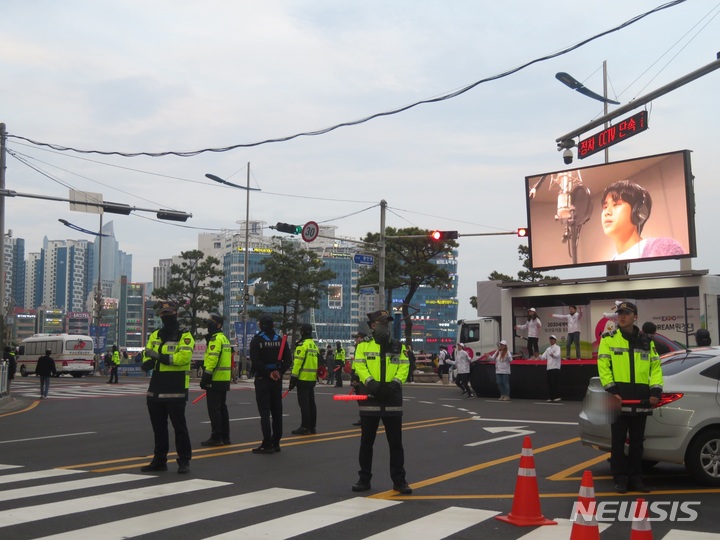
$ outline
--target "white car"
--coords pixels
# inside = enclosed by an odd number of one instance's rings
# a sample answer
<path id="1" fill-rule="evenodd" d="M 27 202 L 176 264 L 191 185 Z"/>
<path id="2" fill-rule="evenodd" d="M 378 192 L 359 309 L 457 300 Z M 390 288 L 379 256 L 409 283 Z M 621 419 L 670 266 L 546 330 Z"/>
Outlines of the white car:
<path id="1" fill-rule="evenodd" d="M 706 485 L 720 486 L 720 396 L 718 392 L 720 384 L 720 347 L 705 347 L 671 353 L 662 358 L 663 390 L 661 401 L 653 410 L 646 424 L 643 459 L 645 464 L 651 466 L 658 462 L 665 462 L 683 464 L 694 479 Z M 579 418 L 580 436 L 583 445 L 610 452 L 611 443 L 610 424 L 612 420 L 608 398 L 614 400 L 602 387 L 598 377 L 594 377 L 590 381 Z"/>

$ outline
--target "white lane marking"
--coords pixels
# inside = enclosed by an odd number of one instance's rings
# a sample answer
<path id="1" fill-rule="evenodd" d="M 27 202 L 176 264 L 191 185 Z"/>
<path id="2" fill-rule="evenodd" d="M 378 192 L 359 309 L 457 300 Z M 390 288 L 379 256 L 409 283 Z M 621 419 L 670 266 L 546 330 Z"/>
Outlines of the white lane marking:
<path id="1" fill-rule="evenodd" d="M 57 438 L 77 436 L 84 435 L 96 434 L 98 432 L 79 432 L 75 433 L 63 434 L 47 436 L 31 438 L 19 439 L 3 441 L 0 441 L 0 444 L 4 444 L 22 442 L 34 441 L 50 439 Z"/>
<path id="2" fill-rule="evenodd" d="M 485 427 L 484 430 L 493 433 L 509 432 L 512 434 L 485 440 L 463 445 L 472 447 L 517 437 L 521 436 L 534 434 L 534 431 L 522 429 L 527 426 L 509 426 L 507 427 Z"/>
<path id="3" fill-rule="evenodd" d="M 16 473 L 0 476 L 0 484 L 6 484 L 16 482 L 21 482 L 31 480 L 50 478 L 86 472 L 81 470 L 61 469 L 50 469 L 48 470 L 32 471 L 30 472 Z"/>
<path id="4" fill-rule="evenodd" d="M 487 418 L 480 416 L 474 416 L 472 420 L 484 421 L 493 422 L 516 423 L 538 424 L 559 425 L 577 426 L 579 424 L 576 422 L 545 421 L 536 420 L 514 419 L 509 419 Z"/>
<path id="5" fill-rule="evenodd" d="M 152 478 L 151 476 L 130 474 L 117 474 L 110 476 L 97 476 L 76 480 L 53 483 L 46 483 L 42 485 L 33 486 L 8 490 L 0 492 L 0 501 L 14 500 L 36 496 L 55 493 L 61 493 L 69 491 L 122 483 L 141 480 L 146 480 Z"/>
<path id="6" fill-rule="evenodd" d="M 364 540 L 396 540 L 400 538 L 421 538 L 425 540 L 438 540 L 447 538 L 467 528 L 482 522 L 500 513 L 499 512 L 457 507 L 450 507 L 441 511 L 390 529 L 369 537 Z"/>

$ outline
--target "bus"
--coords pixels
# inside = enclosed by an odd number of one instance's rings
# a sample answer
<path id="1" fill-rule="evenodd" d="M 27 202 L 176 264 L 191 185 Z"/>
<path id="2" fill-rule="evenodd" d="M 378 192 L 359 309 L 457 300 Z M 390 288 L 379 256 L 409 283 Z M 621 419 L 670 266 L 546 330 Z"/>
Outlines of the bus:
<path id="1" fill-rule="evenodd" d="M 92 337 L 85 335 L 71 335 L 64 333 L 60 334 L 36 334 L 22 341 L 16 358 L 17 362 L 17 369 L 24 378 L 35 372 L 36 365 L 39 357 L 44 355 L 46 350 L 50 350 L 50 356 L 54 359 L 57 374 L 70 373 L 74 378 L 92 374 L 94 370 L 94 350 Z"/>

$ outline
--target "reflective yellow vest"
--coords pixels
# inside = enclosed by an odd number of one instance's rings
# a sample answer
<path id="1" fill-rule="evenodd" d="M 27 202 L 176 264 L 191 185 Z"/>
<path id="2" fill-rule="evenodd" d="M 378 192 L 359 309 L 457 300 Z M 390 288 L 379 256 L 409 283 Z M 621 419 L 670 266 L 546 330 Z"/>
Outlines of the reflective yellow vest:
<path id="1" fill-rule="evenodd" d="M 316 382 L 317 377 L 319 349 L 315 343 L 311 338 L 305 338 L 296 345 L 294 353 L 293 362 L 292 375 L 303 381 L 309 381 Z"/>
<path id="2" fill-rule="evenodd" d="M 212 373 L 212 381 L 223 382 L 228 382 L 231 380 L 232 360 L 232 349 L 229 339 L 221 332 L 216 332 L 207 343 L 207 347 L 205 352 L 203 365 L 206 373 Z"/>
<path id="3" fill-rule="evenodd" d="M 607 336 L 601 339 L 598 349 L 597 364 L 601 383 L 606 390 L 612 393 L 618 393 L 624 399 L 646 399 L 651 395 L 659 396 L 662 391 L 663 379 L 659 356 L 652 341 L 650 340 L 648 351 L 633 347 L 633 359 L 629 358 L 630 344 L 618 328 Z"/>
<path id="4" fill-rule="evenodd" d="M 120 355 L 119 351 L 114 351 L 112 354 L 111 359 L 114 365 L 115 363 L 116 367 L 118 365 L 121 363 Z"/>
<path id="5" fill-rule="evenodd" d="M 183 401 L 187 400 L 190 377 L 190 368 L 194 346 L 194 339 L 190 332 L 178 330 L 179 341 L 167 341 L 163 344 L 159 336 L 159 329 L 150 334 L 146 347 L 159 353 L 169 355 L 171 364 L 165 365 L 156 360 L 153 371 L 147 395 L 148 400 L 159 401 Z M 148 356 L 143 356 L 143 362 L 151 360 Z"/>

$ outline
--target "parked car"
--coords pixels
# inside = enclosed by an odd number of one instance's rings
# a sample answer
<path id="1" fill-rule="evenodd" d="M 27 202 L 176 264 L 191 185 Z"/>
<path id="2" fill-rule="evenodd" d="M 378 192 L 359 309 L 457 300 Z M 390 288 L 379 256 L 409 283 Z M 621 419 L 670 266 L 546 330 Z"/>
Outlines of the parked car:
<path id="1" fill-rule="evenodd" d="M 662 396 L 659 404 L 654 407 L 646 426 L 643 459 L 645 465 L 651 466 L 659 462 L 683 464 L 694 479 L 702 484 L 720 486 L 720 397 L 718 390 L 720 383 L 720 347 L 715 346 L 674 352 L 663 357 L 662 366 L 664 379 Z M 611 446 L 610 425 L 613 413 L 607 402 L 613 400 L 602 387 L 598 377 L 594 377 L 590 381 L 579 417 L 580 436 L 582 444 L 609 453 Z"/>

